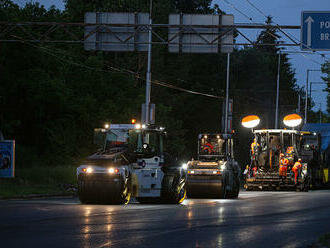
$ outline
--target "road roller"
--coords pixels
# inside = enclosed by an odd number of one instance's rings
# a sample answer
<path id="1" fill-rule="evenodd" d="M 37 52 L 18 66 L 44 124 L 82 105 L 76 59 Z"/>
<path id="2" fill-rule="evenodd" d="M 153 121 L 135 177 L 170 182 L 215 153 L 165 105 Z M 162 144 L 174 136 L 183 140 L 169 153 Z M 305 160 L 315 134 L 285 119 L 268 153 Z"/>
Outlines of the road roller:
<path id="1" fill-rule="evenodd" d="M 233 157 L 233 141 L 232 134 L 199 134 L 198 139 L 198 160 L 193 159 L 187 163 L 187 182 L 186 186 L 187 190 L 187 194 L 189 198 L 219 198 L 223 199 L 230 198 L 238 198 L 240 187 L 240 167 Z"/>
<path id="2" fill-rule="evenodd" d="M 88 157 L 86 161 L 77 169 L 78 185 L 78 194 L 79 198 L 82 203 L 123 204 L 127 204 L 133 196 L 139 203 L 156 203 L 179 204 L 186 198 L 186 189 L 185 185 L 187 176 L 186 169 L 176 162 L 169 154 L 164 151 L 164 141 L 166 134 L 164 128 L 153 125 L 143 125 L 139 124 L 131 125 L 126 125 L 112 125 L 107 129 L 102 129 L 96 130 L 97 143 L 102 145 L 98 152 Z"/>

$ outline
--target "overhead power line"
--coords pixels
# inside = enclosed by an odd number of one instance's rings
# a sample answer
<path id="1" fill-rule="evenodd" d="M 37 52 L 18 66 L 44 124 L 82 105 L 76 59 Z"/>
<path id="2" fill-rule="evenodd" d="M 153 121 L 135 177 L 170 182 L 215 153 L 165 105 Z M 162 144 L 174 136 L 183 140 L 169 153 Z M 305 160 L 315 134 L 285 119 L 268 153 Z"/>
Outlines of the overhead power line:
<path id="1" fill-rule="evenodd" d="M 83 64 L 79 63 L 69 60 L 65 59 L 62 57 L 60 57 L 56 54 L 54 52 L 55 49 L 51 49 L 44 47 L 40 45 L 39 46 L 31 43 L 22 41 L 22 43 L 27 44 L 36 48 L 39 48 L 46 53 L 64 62 L 77 66 L 87 69 L 107 73 L 115 71 L 115 72 L 127 74 L 134 76 L 134 77 L 145 81 L 146 79 L 138 73 L 135 72 L 127 69 L 114 67 L 112 66 L 106 66 L 106 67 L 111 70 L 105 70 L 93 67 Z M 164 82 L 157 80 L 151 80 L 152 84 L 156 85 L 173 89 L 187 93 L 192 94 L 218 99 L 223 99 L 224 97 L 199 92 L 179 87 L 166 82 Z M 68 56 L 67 54 L 64 55 Z"/>
<path id="2" fill-rule="evenodd" d="M 281 29 L 280 25 L 278 23 L 274 22 L 279 28 L 280 31 L 284 34 L 290 39 L 294 42 L 294 40 L 299 44 L 301 44 L 307 47 L 308 47 L 307 45 L 303 43 L 293 35 L 284 31 L 285 30 Z M 259 8 L 255 5 L 249 0 L 246 0 L 246 2 L 247 2 L 256 10 L 262 15 L 266 18 L 268 18 L 268 16 Z M 326 55 L 324 54 L 318 53 L 320 52 L 314 51 L 322 57 L 326 57 Z"/>
<path id="3" fill-rule="evenodd" d="M 254 22 L 252 17 L 249 16 L 242 11 L 240 10 L 227 0 L 223 0 L 234 9 L 244 16 L 245 18 L 251 22 L 251 24 L 259 24 L 255 22 Z M 283 30 L 280 25 L 279 25 L 275 23 L 278 30 L 288 37 L 289 37 L 290 40 L 294 42 L 294 44 L 299 45 L 300 42 L 298 43 L 291 38 L 290 37 L 291 35 L 283 31 Z M 246 0 L 249 4 L 255 8 L 257 8 L 257 11 L 263 15 L 263 16 L 267 18 L 267 15 L 258 8 L 253 4 L 250 1 Z M 305 55 L 301 54 L 304 58 L 309 60 L 319 65 L 323 65 L 322 64 L 310 58 Z M 265 32 L 272 36 L 273 36 L 273 34 L 266 30 Z M 295 37 L 293 38 L 296 40 L 297 40 Z"/>

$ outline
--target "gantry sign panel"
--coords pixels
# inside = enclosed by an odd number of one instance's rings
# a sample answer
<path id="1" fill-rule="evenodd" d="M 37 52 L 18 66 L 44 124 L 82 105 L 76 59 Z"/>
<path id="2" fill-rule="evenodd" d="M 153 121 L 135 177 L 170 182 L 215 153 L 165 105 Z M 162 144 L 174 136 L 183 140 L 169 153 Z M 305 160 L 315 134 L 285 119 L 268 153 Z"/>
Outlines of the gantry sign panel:
<path id="1" fill-rule="evenodd" d="M 168 48 L 170 52 L 176 53 L 180 52 L 185 53 L 219 53 L 220 51 L 224 53 L 231 53 L 233 50 L 233 28 L 219 28 L 219 25 L 234 25 L 234 19 L 233 15 L 205 15 L 183 14 L 170 14 L 169 19 Z"/>
<path id="2" fill-rule="evenodd" d="M 168 29 L 168 37 L 162 37 L 163 33 L 156 28 L 151 31 L 158 41 L 152 43 L 160 44 L 159 43 L 168 45 L 169 52 L 180 53 L 217 53 L 221 52 L 225 53 L 229 53 L 233 51 L 233 39 L 234 19 L 233 15 L 203 15 L 181 14 L 169 14 L 169 25 L 158 24 L 158 28 L 164 28 Z M 147 51 L 148 47 L 148 31 L 152 28 L 149 24 L 149 13 L 117 13 L 95 12 L 90 12 L 85 14 L 85 31 L 84 42 L 85 50 L 122 51 Z"/>
<path id="3" fill-rule="evenodd" d="M 84 44 L 85 50 L 121 51 L 147 51 L 148 47 L 148 27 L 143 26 L 149 23 L 149 13 L 121 13 L 93 12 L 85 13 L 85 24 L 98 24 L 85 27 L 85 39 Z M 112 26 L 108 24 L 114 24 Z"/>

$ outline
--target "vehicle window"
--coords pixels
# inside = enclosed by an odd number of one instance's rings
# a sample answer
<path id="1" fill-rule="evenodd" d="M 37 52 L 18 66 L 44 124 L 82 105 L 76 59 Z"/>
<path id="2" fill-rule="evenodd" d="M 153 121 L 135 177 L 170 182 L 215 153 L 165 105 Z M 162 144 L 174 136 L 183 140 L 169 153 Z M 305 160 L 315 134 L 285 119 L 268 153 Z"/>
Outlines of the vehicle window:
<path id="1" fill-rule="evenodd" d="M 222 136 L 216 135 L 206 135 L 208 136 L 203 136 L 200 140 L 200 144 L 199 151 L 200 155 L 225 155 L 225 140 L 220 137 Z"/>

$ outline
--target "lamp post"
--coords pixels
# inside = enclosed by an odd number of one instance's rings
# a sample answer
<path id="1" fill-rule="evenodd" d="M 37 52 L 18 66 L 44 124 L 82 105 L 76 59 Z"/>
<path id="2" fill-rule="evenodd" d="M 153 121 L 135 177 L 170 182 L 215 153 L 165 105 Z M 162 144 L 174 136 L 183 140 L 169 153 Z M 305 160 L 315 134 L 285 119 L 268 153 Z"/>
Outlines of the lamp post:
<path id="1" fill-rule="evenodd" d="M 322 70 L 312 69 L 307 69 L 306 87 L 305 102 L 305 115 L 304 122 L 306 125 L 307 121 L 308 105 L 308 94 L 309 78 L 309 72 L 317 71 L 321 71 Z"/>
<path id="2" fill-rule="evenodd" d="M 146 92 L 145 111 L 145 124 L 149 124 L 150 111 L 150 107 L 151 89 L 151 69 L 152 49 L 152 26 L 151 28 L 152 22 L 152 0 L 150 0 L 150 4 L 149 21 L 148 43 L 148 60 L 147 64 L 146 83 Z"/>
<path id="3" fill-rule="evenodd" d="M 276 99 L 276 103 L 275 120 L 275 129 L 279 128 L 278 127 L 278 120 L 279 104 L 279 95 L 280 79 L 280 71 L 281 55 L 281 51 L 279 51 L 278 58 L 278 63 L 277 80 L 277 88 Z"/>

